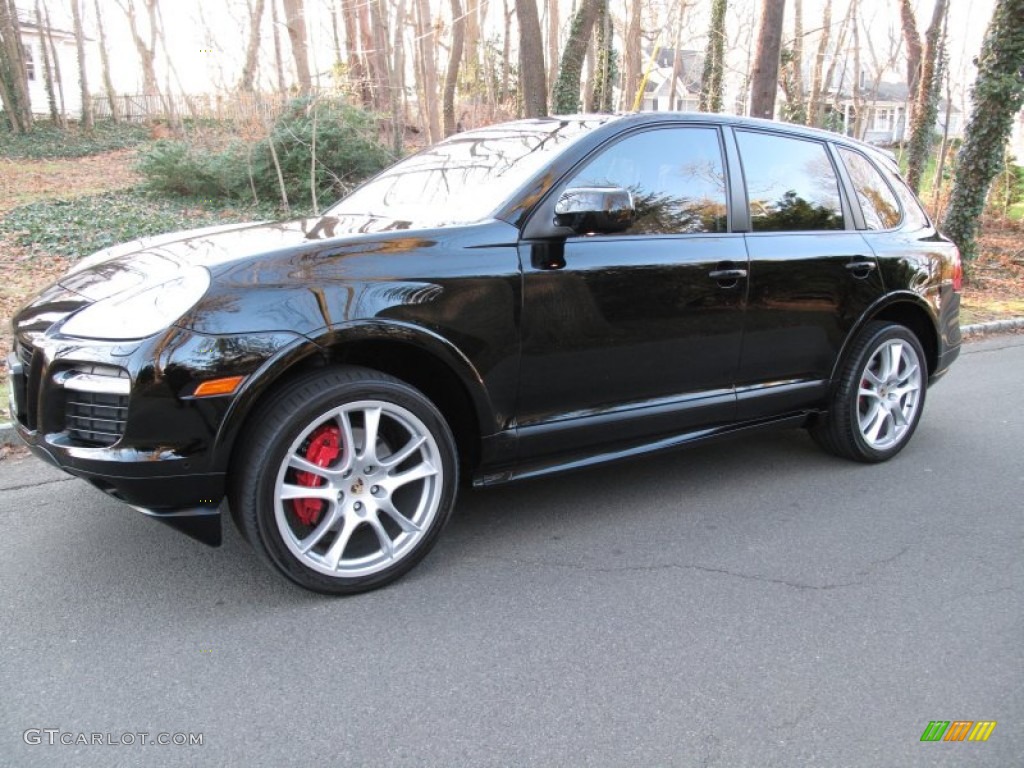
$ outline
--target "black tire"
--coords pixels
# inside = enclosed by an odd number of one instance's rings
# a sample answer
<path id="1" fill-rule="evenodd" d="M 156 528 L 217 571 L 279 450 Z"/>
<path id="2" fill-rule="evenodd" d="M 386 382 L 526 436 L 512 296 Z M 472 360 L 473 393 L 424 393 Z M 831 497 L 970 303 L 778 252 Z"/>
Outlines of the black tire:
<path id="1" fill-rule="evenodd" d="M 257 408 L 239 442 L 239 451 L 232 465 L 229 494 L 232 515 L 242 534 L 274 569 L 307 589 L 330 594 L 352 594 L 381 587 L 400 578 L 428 554 L 451 515 L 458 483 L 458 464 L 454 439 L 441 413 L 422 393 L 396 378 L 368 369 L 349 366 L 315 371 L 292 382 Z M 367 435 L 377 435 L 371 447 Z"/>
<path id="2" fill-rule="evenodd" d="M 876 321 L 868 324 L 854 340 L 843 364 L 832 395 L 828 412 L 819 416 L 809 429 L 812 437 L 824 450 L 837 456 L 868 463 L 882 462 L 892 458 L 906 446 L 917 427 L 924 407 L 928 376 L 926 356 L 915 333 L 902 325 Z M 882 370 L 887 359 L 890 367 L 896 361 L 896 370 Z"/>

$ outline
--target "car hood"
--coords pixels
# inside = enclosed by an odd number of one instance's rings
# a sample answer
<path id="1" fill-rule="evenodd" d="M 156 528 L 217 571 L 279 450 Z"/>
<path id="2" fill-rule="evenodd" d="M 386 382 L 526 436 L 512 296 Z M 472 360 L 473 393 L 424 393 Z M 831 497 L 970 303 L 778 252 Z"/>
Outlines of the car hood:
<path id="1" fill-rule="evenodd" d="M 210 227 L 143 238 L 100 251 L 78 262 L 58 283 L 60 287 L 90 302 L 98 301 L 144 284 L 152 285 L 175 278 L 184 266 L 202 266 L 210 268 L 259 257 L 264 254 L 297 249 L 317 250 L 328 239 L 334 247 L 349 239 L 355 243 L 385 233 L 405 233 L 408 223 L 382 217 L 365 215 L 325 216 L 275 223 L 261 222 Z"/>

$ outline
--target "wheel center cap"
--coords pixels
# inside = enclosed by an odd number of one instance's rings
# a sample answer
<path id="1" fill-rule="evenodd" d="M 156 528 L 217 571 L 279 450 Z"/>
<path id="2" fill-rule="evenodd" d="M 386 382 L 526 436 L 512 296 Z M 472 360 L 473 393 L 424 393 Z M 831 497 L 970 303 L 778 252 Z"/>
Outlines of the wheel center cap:
<path id="1" fill-rule="evenodd" d="M 362 479 L 360 478 L 353 484 L 351 488 L 351 494 L 356 495 L 363 493 L 364 487 Z"/>

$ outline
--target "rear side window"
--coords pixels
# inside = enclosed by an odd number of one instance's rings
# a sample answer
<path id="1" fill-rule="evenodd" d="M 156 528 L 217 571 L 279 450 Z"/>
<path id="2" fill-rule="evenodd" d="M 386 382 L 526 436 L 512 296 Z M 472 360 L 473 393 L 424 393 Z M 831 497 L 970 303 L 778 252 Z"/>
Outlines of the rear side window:
<path id="1" fill-rule="evenodd" d="M 747 188 L 753 231 L 808 231 L 841 229 L 845 227 L 840 200 L 838 180 L 824 144 L 814 141 L 757 132 L 737 131 L 736 136 L 739 146 Z"/>
<path id="2" fill-rule="evenodd" d="M 882 164 L 881 171 L 897 194 L 904 212 L 904 228 L 911 230 L 919 230 L 930 226 L 930 222 L 921 205 L 914 194 L 902 179 L 888 165 Z"/>
<path id="3" fill-rule="evenodd" d="M 880 173 L 861 153 L 839 146 L 838 151 L 848 171 L 861 206 L 867 228 L 873 230 L 883 230 L 895 228 L 900 223 L 900 209 L 895 195 Z"/>
<path id="4" fill-rule="evenodd" d="M 635 222 L 626 234 L 639 235 L 655 235 L 726 232 L 727 226 L 726 181 L 718 132 L 715 128 L 680 127 L 647 131 L 629 136 L 603 150 L 585 165 L 568 184 L 567 189 L 583 187 L 621 187 L 632 192 L 636 212 Z"/>

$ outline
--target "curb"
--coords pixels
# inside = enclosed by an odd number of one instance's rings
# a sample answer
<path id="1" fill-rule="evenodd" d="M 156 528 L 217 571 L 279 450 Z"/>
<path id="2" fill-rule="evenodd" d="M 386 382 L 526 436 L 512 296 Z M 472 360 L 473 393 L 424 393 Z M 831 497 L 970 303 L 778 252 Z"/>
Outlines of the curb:
<path id="1" fill-rule="evenodd" d="M 974 324 L 961 327 L 961 333 L 963 337 L 978 337 L 998 333 L 1017 330 L 1024 330 L 1024 317 L 1016 317 L 1007 319 Z M 0 423 L 0 445 L 17 444 L 18 442 L 13 425 L 7 421 L 6 423 Z"/>
<path id="2" fill-rule="evenodd" d="M 14 444 L 20 444 L 20 442 L 16 436 L 15 430 L 12 424 L 8 422 L 0 423 L 0 446 Z"/>
<path id="3" fill-rule="evenodd" d="M 961 334 L 965 337 L 973 337 L 1016 330 L 1024 330 L 1024 317 L 1016 317 L 1007 319 L 961 326 Z"/>

